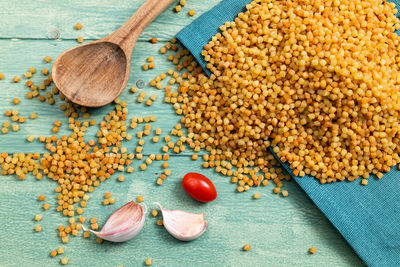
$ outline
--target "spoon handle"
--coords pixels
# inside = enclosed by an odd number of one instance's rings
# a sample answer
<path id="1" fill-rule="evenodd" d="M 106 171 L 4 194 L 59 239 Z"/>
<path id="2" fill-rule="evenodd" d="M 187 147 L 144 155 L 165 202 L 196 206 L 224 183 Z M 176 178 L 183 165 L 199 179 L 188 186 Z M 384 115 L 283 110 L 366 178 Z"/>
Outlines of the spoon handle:
<path id="1" fill-rule="evenodd" d="M 127 57 L 130 58 L 134 45 L 136 41 L 140 34 L 149 23 L 155 18 L 167 7 L 175 0 L 147 0 L 133 15 L 128 21 L 117 30 L 108 36 L 102 39 L 119 45 L 126 54 Z"/>

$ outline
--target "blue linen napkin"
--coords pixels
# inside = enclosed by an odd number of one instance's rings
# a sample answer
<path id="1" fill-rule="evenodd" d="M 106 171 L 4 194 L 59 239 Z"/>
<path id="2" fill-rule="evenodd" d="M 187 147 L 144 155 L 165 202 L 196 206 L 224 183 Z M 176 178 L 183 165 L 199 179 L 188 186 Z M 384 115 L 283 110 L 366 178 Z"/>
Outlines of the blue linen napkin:
<path id="1" fill-rule="evenodd" d="M 233 21 L 237 14 L 241 12 L 247 4 L 251 2 L 250 0 L 224 0 L 215 7 L 202 15 L 178 33 L 176 37 L 193 55 L 206 73 L 210 76 L 211 72 L 206 67 L 206 63 L 201 54 L 204 46 L 210 41 L 212 37 L 219 32 L 219 27 L 227 21 Z"/>
<path id="2" fill-rule="evenodd" d="M 340 182 L 322 185 L 315 179 L 309 176 L 301 178 L 293 175 L 288 164 L 281 161 L 282 165 L 343 236 L 365 263 L 370 266 L 400 266 L 400 171 L 394 168 L 380 180 L 371 177 L 367 186 L 362 186 L 358 181 L 352 182 Z M 225 0 L 201 16 L 177 34 L 177 38 L 195 57 L 204 70 L 210 75 L 210 71 L 205 68 L 206 63 L 201 55 L 203 48 L 219 30 L 219 26 L 234 19 L 239 12 L 243 11 L 245 6 L 251 0 Z M 400 5 L 400 0 L 395 0 L 396 5 Z"/>

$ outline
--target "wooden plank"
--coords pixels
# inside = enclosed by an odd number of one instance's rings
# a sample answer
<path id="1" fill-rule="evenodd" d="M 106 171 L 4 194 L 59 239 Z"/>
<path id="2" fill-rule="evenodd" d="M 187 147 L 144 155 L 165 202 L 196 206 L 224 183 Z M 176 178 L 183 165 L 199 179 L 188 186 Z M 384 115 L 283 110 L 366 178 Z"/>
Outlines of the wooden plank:
<path id="1" fill-rule="evenodd" d="M 127 180 L 122 184 L 116 181 L 117 174 L 102 184 L 93 192 L 84 213 L 87 218 L 97 216 L 101 225 L 116 208 L 140 194 L 144 196 L 146 204 L 152 209 L 154 200 L 160 202 L 167 208 L 178 208 L 193 212 L 205 212 L 209 225 L 207 232 L 198 240 L 188 243 L 176 241 L 161 227 L 155 226 L 155 218 L 146 217 L 147 222 L 142 233 L 132 241 L 122 244 L 105 243 L 99 246 L 93 237 L 88 240 L 81 237 L 72 238 L 69 244 L 62 246 L 55 230 L 58 225 L 66 223 L 66 219 L 54 210 L 56 204 L 55 183 L 46 178 L 39 182 L 30 176 L 23 182 L 14 177 L 0 177 L 0 243 L 0 260 L 1 266 L 54 266 L 60 259 L 49 257 L 50 250 L 63 246 L 70 261 L 70 266 L 141 266 L 147 257 L 153 258 L 154 266 L 362 266 L 363 264 L 340 235 L 294 183 L 287 183 L 285 187 L 289 190 L 289 198 L 282 198 L 271 193 L 272 186 L 262 187 L 243 194 L 235 193 L 235 186 L 229 183 L 229 179 L 210 170 L 202 169 L 200 160 L 194 162 L 188 157 L 193 152 L 185 151 L 184 155 L 172 156 L 169 162 L 172 174 L 160 188 L 154 182 L 162 170 L 159 162 L 153 163 L 146 172 L 137 171 L 138 161 L 133 165 L 136 169 L 133 174 L 124 174 Z M 36 143 L 29 144 L 24 140 L 28 134 L 39 135 L 51 135 L 51 122 L 60 119 L 64 125 L 59 134 L 68 133 L 65 125 L 65 117 L 58 107 L 59 101 L 53 106 L 23 98 L 27 90 L 22 83 L 15 84 L 10 81 L 15 74 L 20 75 L 33 65 L 39 69 L 51 66 L 43 62 L 43 57 L 49 55 L 54 58 L 62 51 L 77 44 L 73 40 L 79 35 L 92 39 L 98 39 L 119 27 L 133 12 L 143 0 L 34 1 L 25 0 L 11 1 L 0 0 L 0 54 L 0 72 L 6 74 L 6 79 L 0 82 L 0 122 L 5 121 L 4 110 L 16 108 L 27 117 L 34 110 L 40 115 L 36 121 L 27 120 L 19 132 L 0 136 L 0 152 L 45 152 L 42 144 Z M 199 1 L 188 0 L 187 8 L 175 15 L 171 7 L 158 18 L 145 30 L 135 48 L 132 61 L 132 74 L 128 86 L 135 84 L 139 78 L 147 82 L 158 74 L 172 67 L 165 57 L 157 53 L 163 42 L 153 45 L 144 41 L 154 36 L 166 41 L 195 18 L 187 17 L 187 11 L 192 8 L 196 10 L 196 17 L 216 4 L 219 0 Z M 158 99 L 150 108 L 136 102 L 137 96 L 125 91 L 121 98 L 127 101 L 131 116 L 157 115 L 153 128 L 159 127 L 163 129 L 163 137 L 179 120 L 171 106 L 162 102 L 163 92 L 147 86 L 144 90 L 148 96 L 155 93 Z M 215 202 L 200 205 L 184 193 L 180 185 L 180 180 L 189 170 L 203 173 L 213 180 L 220 195 Z M 156 69 L 144 72 L 139 69 L 148 55 L 155 56 Z M 159 153 L 163 141 L 153 145 L 149 138 L 145 143 L 144 154 Z M 102 195 L 107 191 L 112 192 L 116 200 L 116 205 L 105 207 L 101 205 Z M 39 213 L 44 215 L 42 233 L 33 233 L 34 215 Z M 52 208 L 44 213 L 36 198 L 44 193 Z M 93 118 L 99 121 L 112 106 L 91 110 Z M 62 41 L 47 40 L 49 31 L 54 34 L 55 30 L 60 31 Z M 78 20 L 85 26 L 80 33 L 72 28 Z M 17 95 L 23 102 L 17 106 L 11 105 L 11 99 Z M 318 248 L 317 254 L 311 256 L 306 252 L 311 245 Z M 246 242 L 252 245 L 252 251 L 244 252 L 240 249 Z M 262 195 L 260 200 L 251 200 L 251 194 L 259 191 Z M 125 144 L 130 151 L 134 149 L 137 139 Z M 44 77 L 37 73 L 33 80 L 38 82 Z M 96 129 L 92 127 L 86 137 L 93 136 Z M 27 40 L 8 40 L 22 38 Z"/>
<path id="2" fill-rule="evenodd" d="M 45 63 L 43 59 L 47 54 L 53 58 L 66 49 L 75 45 L 75 41 L 70 40 L 56 41 L 39 40 L 25 41 L 14 41 L 0 40 L 0 52 L 7 53 L 8 57 L 0 57 L 0 72 L 4 73 L 5 79 L 0 81 L 0 122 L 11 121 L 4 114 L 7 109 L 17 109 L 23 116 L 28 117 L 31 112 L 36 112 L 39 117 L 35 120 L 27 119 L 26 123 L 21 126 L 19 132 L 10 132 L 5 135 L 0 135 L 0 147 L 5 147 L 6 152 L 21 152 L 32 151 L 45 152 L 44 146 L 37 141 L 28 145 L 26 138 L 29 134 L 36 136 L 43 135 L 47 136 L 52 135 L 52 123 L 57 120 L 61 120 L 64 124 L 60 131 L 59 136 L 70 132 L 67 128 L 64 113 L 58 107 L 65 102 L 56 97 L 56 104 L 52 106 L 46 103 L 39 102 L 38 99 L 29 100 L 24 95 L 30 90 L 24 84 L 26 79 L 22 78 L 20 83 L 13 83 L 11 78 L 15 75 L 22 77 L 23 71 L 27 71 L 31 66 L 35 66 L 39 72 L 44 67 L 51 68 L 51 64 Z M 163 137 L 180 121 L 179 117 L 174 116 L 175 112 L 172 106 L 163 102 L 165 92 L 152 87 L 148 83 L 157 75 L 175 66 L 167 60 L 167 56 L 159 54 L 159 49 L 164 43 L 151 44 L 146 42 L 139 42 L 135 47 L 132 60 L 132 73 L 128 85 L 128 89 L 139 80 L 145 81 L 146 87 L 135 94 L 131 94 L 129 90 L 125 90 L 120 98 L 127 101 L 130 112 L 128 117 L 137 116 L 156 115 L 157 121 L 151 124 L 153 129 L 160 127 L 163 132 L 158 143 L 152 143 L 151 139 L 154 133 L 145 139 L 144 153 L 160 153 L 162 147 L 165 143 Z M 137 103 L 137 97 L 142 90 L 146 93 L 146 99 L 154 94 L 158 97 L 151 107 L 143 103 Z M 112 109 L 110 105 L 104 108 L 90 110 L 93 119 L 98 122 Z M 160 55 L 155 58 L 156 68 L 152 70 L 142 71 L 141 66 L 149 55 Z M 37 84 L 43 83 L 44 75 L 37 73 L 32 80 Z M 98 127 L 92 127 L 87 134 L 88 138 L 94 138 Z M 21 103 L 16 106 L 11 104 L 14 97 L 21 98 Z M 134 135 L 145 126 L 140 124 L 136 129 L 129 131 Z M 137 143 L 130 142 L 129 149 L 133 150 Z M 169 78 L 162 83 L 167 86 Z M 185 150 L 186 155 L 193 153 Z M 22 142 L 12 142 L 17 139 Z M 174 136 L 172 140 L 178 140 Z M 50 91 L 51 87 L 46 91 Z"/>
<path id="3" fill-rule="evenodd" d="M 88 266 L 101 265 L 105 262 L 109 266 L 120 264 L 127 266 L 138 265 L 147 257 L 152 257 L 159 266 L 227 266 L 264 266 L 268 265 L 285 266 L 301 263 L 306 267 L 321 264 L 339 266 L 352 266 L 361 265 L 360 261 L 337 232 L 306 197 L 302 191 L 293 183 L 288 184 L 290 198 L 284 199 L 271 194 L 272 187 L 257 189 L 264 196 L 258 201 L 251 201 L 251 193 L 238 194 L 234 193 L 235 187 L 229 184 L 228 178 L 215 174 L 210 170 L 201 170 L 201 161 L 192 162 L 189 157 L 174 157 L 169 161 L 173 174 L 162 187 L 157 187 L 154 183 L 161 170 L 160 163 L 155 163 L 145 172 L 138 171 L 139 162 L 133 163 L 136 170 L 133 174 L 127 175 L 127 182 L 122 185 L 116 182 L 114 177 L 96 189 L 85 212 L 86 216 L 98 216 L 102 223 L 114 208 L 142 193 L 150 206 L 153 201 L 159 201 L 169 208 L 180 208 L 195 212 L 205 211 L 210 224 L 207 234 L 199 240 L 188 244 L 175 241 L 164 230 L 154 226 L 154 220 L 150 218 L 143 233 L 136 240 L 120 245 L 109 244 L 97 245 L 94 240 L 73 239 L 72 244 L 65 246 L 72 265 Z M 45 266 L 52 266 L 57 260 L 48 257 L 49 251 L 60 245 L 54 229 L 60 224 L 65 222 L 61 215 L 52 210 L 45 213 L 42 233 L 32 233 L 34 214 L 43 212 L 35 198 L 45 192 L 53 208 L 57 202 L 54 193 L 55 183 L 46 179 L 39 182 L 30 178 L 22 182 L 13 177 L 0 177 L 0 201 L 3 203 L 0 208 L 0 223 L 6 231 L 0 229 L 0 240 L 12 240 L 9 245 L 0 247 L 0 261 L 7 266 L 19 265 L 25 266 L 33 262 Z M 26 122 L 19 132 L 0 136 L 0 150 L 11 152 L 44 152 L 43 145 L 38 143 L 28 144 L 24 140 L 28 134 L 49 136 L 52 122 L 59 119 L 65 123 L 65 117 L 56 104 L 52 106 L 23 98 L 27 89 L 22 83 L 14 84 L 9 79 L 15 74 L 20 74 L 32 65 L 40 69 L 48 65 L 41 60 L 47 55 L 54 57 L 63 50 L 74 45 L 75 41 L 48 41 L 42 40 L 20 41 L 11 41 L 1 40 L 0 45 L 0 53 L 8 56 L 0 58 L 0 70 L 6 74 L 6 80 L 0 81 L 0 121 L 4 120 L 4 110 L 16 107 L 25 116 L 35 110 L 39 115 L 38 120 Z M 147 86 L 144 90 L 148 95 L 155 93 L 159 98 L 150 108 L 136 102 L 136 96 L 125 91 L 121 98 L 127 100 L 131 115 L 142 116 L 154 114 L 158 119 L 154 126 L 162 128 L 165 133 L 179 121 L 171 106 L 162 102 L 163 92 Z M 188 171 L 199 171 L 213 178 L 219 193 L 218 201 L 207 205 L 199 205 L 184 194 L 179 184 L 180 178 Z M 157 66 L 155 70 L 144 72 L 140 70 L 140 65 L 145 62 L 146 55 L 156 55 L 161 43 L 154 45 L 142 42 L 135 47 L 130 85 L 134 84 L 138 78 L 148 81 L 161 71 L 165 71 L 172 66 L 163 55 L 155 58 Z M 114 192 L 117 202 L 115 206 L 106 208 L 101 205 L 102 194 L 107 191 Z M 162 143 L 151 145 L 150 140 L 145 145 L 144 153 L 158 153 Z M 93 118 L 99 120 L 112 106 L 93 110 Z M 241 246 L 248 241 L 255 248 L 248 253 L 240 251 Z M 317 246 L 319 250 L 317 255 L 309 256 L 306 249 L 311 246 Z M 22 98 L 22 103 L 14 107 L 10 103 L 14 95 Z M 126 145 L 131 151 L 134 147 L 137 139 Z M 38 81 L 44 77 L 38 73 L 34 80 Z M 21 255 L 16 262 L 14 255 Z M 63 127 L 60 134 L 68 131 Z M 94 128 L 88 135 L 95 133 Z M 103 256 L 107 251 L 107 258 Z"/>
<path id="4" fill-rule="evenodd" d="M 186 243 L 175 240 L 161 227 L 155 225 L 156 218 L 148 216 L 143 232 L 133 240 L 122 244 L 105 243 L 98 245 L 93 237 L 87 240 L 81 236 L 72 238 L 70 244 L 61 245 L 55 230 L 60 224 L 65 224 L 67 220 L 54 210 L 57 198 L 54 189 L 58 184 L 48 179 L 36 181 L 30 176 L 24 181 L 20 181 L 13 177 L 0 177 L 0 226 L 0 239 L 3 244 L 7 241 L 7 246 L 0 246 L 0 261 L 3 266 L 54 266 L 60 259 L 49 257 L 50 251 L 60 246 L 64 247 L 71 266 L 141 266 L 146 257 L 152 257 L 155 266 L 362 266 L 361 262 L 338 233 L 297 186 L 293 183 L 287 183 L 286 188 L 291 193 L 286 199 L 271 193 L 272 186 L 262 187 L 246 193 L 235 193 L 235 186 L 231 185 L 225 177 L 216 174 L 211 170 L 201 170 L 199 161 L 193 163 L 188 157 L 171 158 L 172 174 L 161 187 L 154 185 L 154 181 L 161 170 L 159 166 L 152 166 L 146 171 L 125 175 L 126 179 L 125 183 L 119 183 L 114 176 L 102 184 L 93 192 L 83 215 L 88 218 L 97 217 L 101 226 L 109 215 L 119 206 L 141 194 L 150 210 L 156 207 L 151 203 L 158 201 L 166 208 L 172 209 L 176 208 L 192 212 L 205 212 L 209 227 L 204 235 L 196 241 Z M 211 203 L 200 205 L 186 194 L 180 185 L 180 179 L 187 171 L 200 171 L 213 180 L 219 193 L 217 200 Z M 114 206 L 101 206 L 102 195 L 109 190 L 117 200 Z M 33 218 L 35 214 L 42 214 L 43 218 L 41 224 L 44 230 L 40 233 L 33 233 L 34 222 Z M 45 194 L 52 209 L 44 212 L 41 208 L 42 203 L 36 200 L 40 194 Z M 316 255 L 309 255 L 307 251 L 310 246 L 315 246 L 319 249 Z M 241 251 L 241 247 L 246 243 L 251 243 L 252 249 L 247 252 Z M 250 196 L 255 192 L 260 192 L 262 197 L 254 201 Z"/>
<path id="5" fill-rule="evenodd" d="M 76 39 L 79 35 L 87 39 L 99 39 L 114 31 L 127 21 L 130 16 L 135 12 L 144 1 L 142 0 L 116 0 L 112 1 L 100 0 L 93 0 L 81 1 L 77 0 L 61 1 L 56 2 L 45 0 L 38 1 L 22 0 L 16 1 L 1 1 L 0 16 L 0 25 L 2 25 L 0 32 L 0 37 L 4 38 L 53 39 L 58 34 L 63 39 Z M 140 39 L 146 41 L 153 37 L 159 38 L 163 40 L 168 40 L 174 36 L 177 32 L 192 21 L 201 14 L 210 9 L 220 1 L 218 0 L 196 1 L 188 0 L 186 7 L 182 8 L 182 12 L 176 13 L 173 11 L 174 3 L 161 14 L 142 34 Z M 83 25 L 83 29 L 78 31 L 73 28 L 78 21 Z M 193 8 L 196 12 L 195 16 L 191 17 L 186 13 Z"/>

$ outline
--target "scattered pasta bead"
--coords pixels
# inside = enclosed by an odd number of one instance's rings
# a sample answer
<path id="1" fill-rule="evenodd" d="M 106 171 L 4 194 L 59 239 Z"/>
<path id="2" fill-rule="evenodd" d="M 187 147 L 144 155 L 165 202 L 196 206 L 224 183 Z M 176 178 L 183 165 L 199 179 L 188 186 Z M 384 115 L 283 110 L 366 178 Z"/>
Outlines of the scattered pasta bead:
<path id="1" fill-rule="evenodd" d="M 244 252 L 245 251 L 249 251 L 251 248 L 250 244 L 246 243 L 243 247 Z"/>
<path id="2" fill-rule="evenodd" d="M 134 86 L 130 88 L 130 92 L 132 93 L 136 93 L 138 90 L 138 88 Z"/>
<path id="3" fill-rule="evenodd" d="M 29 142 L 33 142 L 35 139 L 35 137 L 31 135 L 30 134 L 27 138 L 28 143 Z"/>
<path id="4" fill-rule="evenodd" d="M 317 248 L 316 247 L 312 247 L 309 249 L 309 253 L 311 254 L 315 254 L 317 250 Z"/>
<path id="5" fill-rule="evenodd" d="M 61 247 L 57 249 L 57 254 L 60 255 L 64 253 L 64 249 Z"/>
<path id="6" fill-rule="evenodd" d="M 153 217 L 156 217 L 158 215 L 158 211 L 154 209 L 153 209 L 151 213 Z"/>
<path id="7" fill-rule="evenodd" d="M 30 115 L 30 119 L 36 119 L 37 117 L 37 113 L 36 112 L 32 112 Z"/>
<path id="8" fill-rule="evenodd" d="M 147 258 L 145 261 L 145 265 L 148 266 L 152 265 L 152 259 L 151 258 Z"/>
<path id="9" fill-rule="evenodd" d="M 32 73 L 30 72 L 25 72 L 24 75 L 26 79 L 30 79 L 32 77 Z"/>

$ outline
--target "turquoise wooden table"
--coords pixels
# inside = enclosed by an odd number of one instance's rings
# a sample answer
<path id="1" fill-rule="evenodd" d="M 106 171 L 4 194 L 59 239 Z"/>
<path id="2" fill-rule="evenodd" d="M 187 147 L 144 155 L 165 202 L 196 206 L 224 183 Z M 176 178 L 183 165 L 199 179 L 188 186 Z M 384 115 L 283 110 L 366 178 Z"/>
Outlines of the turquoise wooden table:
<path id="1" fill-rule="evenodd" d="M 162 170 L 160 162 L 155 163 L 146 171 L 139 171 L 139 161 L 134 161 L 135 173 L 125 175 L 125 183 L 116 182 L 116 174 L 94 190 L 83 215 L 87 218 L 98 217 L 100 227 L 109 215 L 121 205 L 142 194 L 149 208 L 155 207 L 152 203 L 156 201 L 171 209 L 176 208 L 194 212 L 205 212 L 209 224 L 206 232 L 200 239 L 187 243 L 177 241 L 162 228 L 156 225 L 156 220 L 148 215 L 144 230 L 133 240 L 120 244 L 106 242 L 98 244 L 93 236 L 87 240 L 81 236 L 71 238 L 68 244 L 61 244 L 55 229 L 68 220 L 55 210 L 57 200 L 55 191 L 56 183 L 46 177 L 40 181 L 29 175 L 23 182 L 12 176 L 0 176 L 0 266 L 58 266 L 61 257 L 50 258 L 50 250 L 63 246 L 70 266 L 143 266 L 145 258 L 152 257 L 154 266 L 362 266 L 363 264 L 347 243 L 294 182 L 285 183 L 290 197 L 284 198 L 272 193 L 273 186 L 254 188 L 245 193 L 236 193 L 236 186 L 230 183 L 229 179 L 208 169 L 202 169 L 202 160 L 191 161 L 191 152 L 188 148 L 183 154 L 172 155 L 169 163 L 172 174 L 161 187 L 154 184 Z M 0 73 L 4 73 L 5 79 L 0 81 L 0 123 L 6 120 L 4 113 L 6 109 L 18 109 L 25 117 L 34 111 L 39 115 L 35 121 L 27 120 L 19 132 L 0 135 L 0 152 L 45 152 L 43 145 L 38 142 L 26 143 L 27 135 L 51 135 L 52 122 L 59 120 L 65 124 L 60 130 L 60 134 L 69 134 L 64 114 L 59 108 L 59 98 L 54 106 L 26 99 L 25 78 L 18 84 L 11 82 L 14 75 L 21 75 L 33 65 L 38 69 L 51 66 L 42 60 L 47 54 L 53 58 L 66 49 L 76 45 L 76 37 L 82 36 L 88 41 L 101 38 L 121 26 L 141 4 L 144 0 L 92 0 L 80 1 L 20 0 L 12 1 L 0 0 Z M 173 13 L 173 4 L 143 32 L 133 52 L 131 77 L 128 86 L 134 85 L 139 78 L 147 83 L 157 75 L 173 67 L 166 57 L 159 53 L 159 49 L 183 27 L 219 2 L 215 0 L 202 1 L 188 0 L 181 13 Z M 138 94 L 132 95 L 126 90 L 120 98 L 128 102 L 129 116 L 156 115 L 157 120 L 152 127 L 161 127 L 164 135 L 170 131 L 179 120 L 171 105 L 163 103 L 163 91 L 146 86 L 143 90 L 147 95 L 156 94 L 158 98 L 151 107 L 136 102 Z M 181 178 L 189 171 L 201 172 L 211 178 L 216 185 L 219 195 L 217 200 L 208 204 L 200 204 L 186 195 L 180 185 Z M 149 137 L 144 147 L 144 155 L 160 152 L 163 142 L 152 144 Z M 103 108 L 91 110 L 92 117 L 98 121 L 114 107 L 110 105 Z M 150 55 L 155 57 L 156 69 L 145 72 L 140 67 Z M 102 206 L 103 193 L 111 191 L 117 202 L 110 206 Z M 42 214 L 42 232 L 34 233 L 35 223 L 33 219 L 35 214 Z M 51 208 L 47 211 L 43 211 L 37 197 L 44 193 Z M 244 243 L 251 243 L 252 249 L 247 252 L 241 250 Z M 14 96 L 22 100 L 18 106 L 13 106 L 11 102 Z M 137 142 L 135 138 L 125 146 L 133 150 Z M 317 253 L 311 256 L 307 250 L 313 246 L 317 247 Z M 73 28 L 78 21 L 84 26 L 80 32 Z M 252 194 L 258 191 L 262 197 L 253 201 Z M 192 18 L 186 14 L 191 8 L 197 12 Z M 159 42 L 155 44 L 148 43 L 151 37 L 157 37 Z M 37 74 L 33 80 L 44 79 Z"/>

